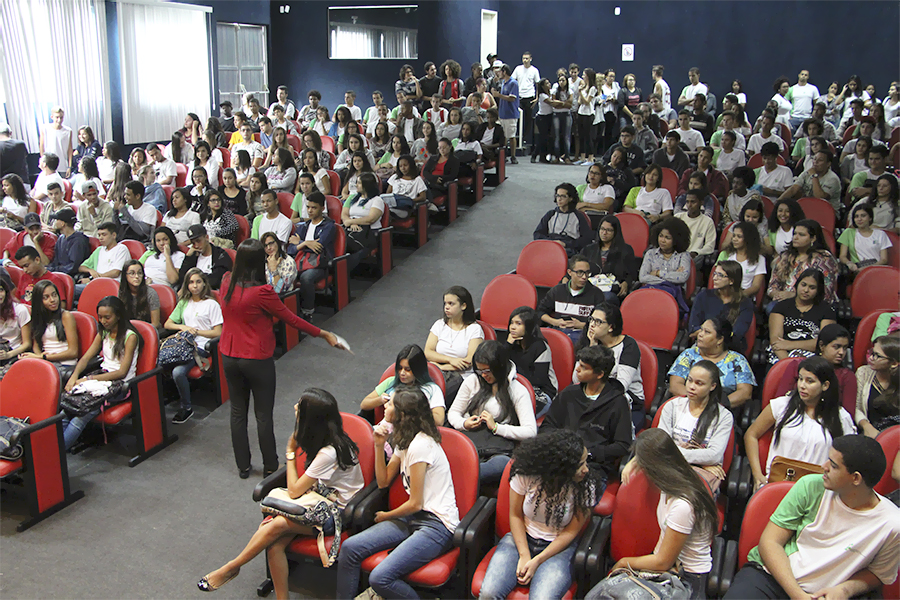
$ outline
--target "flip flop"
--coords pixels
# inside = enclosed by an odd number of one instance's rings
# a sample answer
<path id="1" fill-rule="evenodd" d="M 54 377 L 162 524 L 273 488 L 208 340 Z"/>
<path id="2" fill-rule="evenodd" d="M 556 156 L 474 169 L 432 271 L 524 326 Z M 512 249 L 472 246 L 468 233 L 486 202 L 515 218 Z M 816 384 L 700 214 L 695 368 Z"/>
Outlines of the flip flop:
<path id="1" fill-rule="evenodd" d="M 213 586 L 209 581 L 209 575 L 205 576 L 199 581 L 197 585 L 200 590 L 206 592 L 212 592 L 217 590 L 235 578 L 239 574 L 240 570 L 238 570 L 232 575 L 224 581 L 218 586 Z"/>

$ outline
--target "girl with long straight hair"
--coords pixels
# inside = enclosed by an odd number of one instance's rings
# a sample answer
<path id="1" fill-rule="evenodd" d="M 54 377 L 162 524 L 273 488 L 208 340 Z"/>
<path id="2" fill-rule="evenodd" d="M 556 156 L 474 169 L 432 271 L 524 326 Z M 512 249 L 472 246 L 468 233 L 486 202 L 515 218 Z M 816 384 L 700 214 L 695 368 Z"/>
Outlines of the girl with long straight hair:
<path id="1" fill-rule="evenodd" d="M 319 329 L 289 311 L 270 285 L 266 283 L 266 253 L 260 240 L 248 239 L 239 244 L 232 273 L 223 278 L 222 289 L 228 290 L 224 293 L 223 314 L 224 324 L 220 342 L 225 374 L 231 398 L 231 426 L 233 450 L 240 477 L 245 479 L 249 477 L 251 468 L 251 456 L 247 431 L 247 420 L 251 391 L 254 401 L 259 443 L 263 458 L 265 476 L 274 473 L 278 466 L 273 420 L 276 380 L 274 361 L 275 340 L 272 325 L 273 316 L 306 334 L 324 339 L 332 346 L 338 347 L 338 339 L 332 333 Z"/>
<path id="2" fill-rule="evenodd" d="M 32 348 L 31 320 L 27 306 L 19 302 L 15 295 L 16 289 L 9 278 L 0 277 L 0 366 Z"/>
<path id="3" fill-rule="evenodd" d="M 371 411 L 388 403 L 396 392 L 406 386 L 411 386 L 419 388 L 427 398 L 436 426 L 443 426 L 445 418 L 445 410 L 444 395 L 438 384 L 433 381 L 429 373 L 428 364 L 424 351 L 417 344 L 406 345 L 398 354 L 395 363 L 394 375 L 388 377 L 377 385 L 375 389 L 366 396 L 361 403 L 360 408 L 364 411 Z"/>
<path id="4" fill-rule="evenodd" d="M 764 283 L 767 270 L 765 259 L 761 260 L 762 251 L 761 240 L 757 226 L 751 222 L 741 221 L 734 224 L 731 231 L 730 240 L 723 248 L 718 257 L 719 262 L 726 261 L 734 261 L 742 268 L 740 280 L 741 293 L 751 299 L 755 298 Z"/>
<path id="5" fill-rule="evenodd" d="M 351 194 L 356 192 L 358 178 L 361 173 L 374 173 L 372 166 L 365 153 L 361 151 L 357 151 L 352 154 L 349 163 L 349 167 L 347 173 L 346 181 L 342 189 L 341 199 L 345 200 L 349 198 Z"/>
<path id="6" fill-rule="evenodd" d="M 506 349 L 516 368 L 516 372 L 526 378 L 534 389 L 536 400 L 536 417 L 542 416 L 548 409 L 557 392 L 557 379 L 553 367 L 551 350 L 541 331 L 541 321 L 537 312 L 530 307 L 522 306 L 513 310 L 509 317 Z"/>
<path id="7" fill-rule="evenodd" d="M 24 353 L 20 356 L 46 360 L 54 364 L 60 374 L 61 381 L 68 380 L 78 359 L 79 341 L 76 320 L 71 313 L 63 308 L 58 288 L 52 281 L 43 280 L 36 283 L 32 292 L 32 308 L 31 321 L 32 351 Z"/>
<path id="8" fill-rule="evenodd" d="M 161 330 L 160 313 L 160 300 L 157 292 L 147 283 L 143 265 L 140 261 L 132 259 L 128 261 L 123 265 L 120 276 L 118 298 L 125 304 L 129 319 L 139 320 L 150 323 L 159 331 Z"/>
<path id="9" fill-rule="evenodd" d="M 804 357 L 814 355 L 816 348 L 816 340 L 821 329 L 837 320 L 835 312 L 825 300 L 825 280 L 822 272 L 814 268 L 809 268 L 800 273 L 797 279 L 795 296 L 776 303 L 769 316 L 769 363 L 774 365 L 778 360 L 790 357 Z"/>
<path id="10" fill-rule="evenodd" d="M 442 370 L 445 380 L 445 399 L 447 407 L 453 402 L 464 378 L 473 376 L 472 363 L 475 351 L 484 340 L 484 333 L 475 316 L 475 306 L 470 292 L 462 286 L 452 286 L 442 295 L 442 317 L 435 321 L 429 331 L 425 348 L 425 356 L 429 361 L 434 363 Z"/>
<path id="11" fill-rule="evenodd" d="M 732 349 L 742 352 L 746 349 L 746 336 L 754 316 L 754 306 L 752 301 L 744 295 L 741 287 L 743 274 L 741 265 L 736 261 L 727 260 L 716 263 L 712 272 L 713 287 L 702 289 L 693 302 L 690 315 L 688 329 L 691 339 L 696 339 L 701 325 L 708 319 L 719 316 L 725 318 L 733 327 Z"/>
<path id="12" fill-rule="evenodd" d="M 591 266 L 591 279 L 603 276 L 609 286 L 609 291 L 604 291 L 605 301 L 618 306 L 631 289 L 637 274 L 636 261 L 634 251 L 630 245 L 626 242 L 622 233 L 619 219 L 613 215 L 606 215 L 600 221 L 598 231 L 598 239 L 584 249 L 584 254 Z M 597 168 L 602 170 L 601 165 L 594 165 L 591 169 Z"/>
<path id="13" fill-rule="evenodd" d="M 577 95 L 577 109 L 576 114 L 578 134 L 578 138 L 581 142 L 581 151 L 578 164 L 585 166 L 593 165 L 596 140 L 596 129 L 594 125 L 595 115 L 595 108 L 598 92 L 596 81 L 596 72 L 592 69 L 586 68 L 580 81 L 578 90 L 573 90 Z"/>
<path id="14" fill-rule="evenodd" d="M 287 443 L 287 492 L 293 498 L 298 498 L 309 492 L 335 491 L 337 505 L 342 508 L 365 485 L 358 459 L 359 448 L 343 429 L 341 414 L 334 396 L 326 390 L 310 387 L 304 391 L 295 407 L 295 428 Z M 216 590 L 238 576 L 241 568 L 260 553 L 266 550 L 271 579 L 277 598 L 283 600 L 289 597 L 289 568 L 286 555 L 287 548 L 298 535 L 316 535 L 315 529 L 297 524 L 283 516 L 265 518 L 246 546 L 238 556 L 200 580 L 197 585 L 201 591 L 210 592 Z M 335 535 L 335 524 L 332 518 L 322 528 L 326 535 Z M 297 463 L 300 451 L 304 456 L 304 473 L 300 475 Z"/>
<path id="15" fill-rule="evenodd" d="M 204 201 L 207 211 L 202 223 L 207 230 L 211 243 L 223 248 L 234 248 L 234 238 L 241 228 L 233 212 L 225 206 L 222 193 L 214 189 L 207 192 Z"/>
<path id="16" fill-rule="evenodd" d="M 173 231 L 165 226 L 160 226 L 154 230 L 151 240 L 151 246 L 140 259 L 144 267 L 145 276 L 149 279 L 149 283 L 166 284 L 173 287 L 177 284 L 179 277 L 179 270 L 185 257 L 184 253 L 179 249 L 177 240 Z"/>
<path id="17" fill-rule="evenodd" d="M 237 176 L 235 170 L 231 167 L 224 169 L 222 176 L 223 185 L 218 188 L 226 207 L 235 214 L 239 214 L 243 216 L 248 213 L 247 196 L 247 190 L 241 187 L 237 183 Z"/>

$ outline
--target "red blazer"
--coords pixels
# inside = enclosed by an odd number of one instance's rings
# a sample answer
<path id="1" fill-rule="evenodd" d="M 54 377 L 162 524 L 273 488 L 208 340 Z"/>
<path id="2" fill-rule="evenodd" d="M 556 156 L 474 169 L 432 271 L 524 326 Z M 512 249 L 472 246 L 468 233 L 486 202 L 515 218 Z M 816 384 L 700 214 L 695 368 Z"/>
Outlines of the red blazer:
<path id="1" fill-rule="evenodd" d="M 17 233 L 14 237 L 10 239 L 3 250 L 9 253 L 9 258 L 14 259 L 15 254 L 19 249 L 25 245 L 25 236 L 29 235 L 27 231 L 22 231 Z M 42 250 L 49 260 L 53 260 L 55 253 L 55 249 L 56 235 L 46 232 L 42 232 L 40 244 Z"/>
<path id="2" fill-rule="evenodd" d="M 220 342 L 220 347 L 223 354 L 230 357 L 261 360 L 270 358 L 274 355 L 275 344 L 272 317 L 276 317 L 291 326 L 311 336 L 318 336 L 321 330 L 289 311 L 270 284 L 248 287 L 236 286 L 230 301 L 226 303 L 225 296 L 230 280 L 230 273 L 223 278 L 220 294 L 222 299 L 224 324 Z"/>

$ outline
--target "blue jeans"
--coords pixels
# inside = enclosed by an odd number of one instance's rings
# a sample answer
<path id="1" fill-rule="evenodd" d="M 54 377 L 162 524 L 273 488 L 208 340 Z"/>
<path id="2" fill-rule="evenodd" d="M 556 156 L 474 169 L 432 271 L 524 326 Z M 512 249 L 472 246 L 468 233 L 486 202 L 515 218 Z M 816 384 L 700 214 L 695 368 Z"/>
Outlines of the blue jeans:
<path id="1" fill-rule="evenodd" d="M 501 540 L 488 566 L 482 585 L 479 599 L 505 599 L 518 585 L 516 572 L 519 556 L 512 533 L 507 533 Z M 572 561 L 577 545 L 577 538 L 570 545 L 541 564 L 537 569 L 529 585 L 529 598 L 562 598 L 572 584 Z M 536 539 L 527 535 L 527 542 L 532 558 L 536 556 L 549 545 L 549 541 Z"/>
<path id="2" fill-rule="evenodd" d="M 480 463 L 480 474 L 479 481 L 481 485 L 490 484 L 495 484 L 499 483 L 506 466 L 511 459 L 509 456 L 498 454 Z"/>
<path id="3" fill-rule="evenodd" d="M 347 539 L 342 545 L 338 561 L 336 599 L 353 599 L 358 592 L 361 563 L 370 556 L 383 550 L 394 549 L 370 574 L 369 583 L 376 593 L 386 598 L 419 598 L 414 589 L 401 578 L 414 571 L 450 549 L 453 535 L 434 514 L 426 511 L 420 511 L 412 515 L 379 523 Z"/>
<path id="4" fill-rule="evenodd" d="M 553 127 L 551 135 L 552 143 L 552 153 L 558 157 L 567 157 L 569 154 L 569 141 L 571 137 L 572 129 L 572 112 L 553 112 Z"/>
<path id="5" fill-rule="evenodd" d="M 318 282 L 326 276 L 326 269 L 308 269 L 300 272 L 297 278 L 298 285 L 300 289 L 300 296 L 301 300 L 300 305 L 301 309 L 306 310 L 315 310 L 315 287 Z"/>
<path id="6" fill-rule="evenodd" d="M 68 450 L 73 446 L 80 436 L 85 427 L 100 413 L 100 408 L 81 417 L 65 418 L 62 420 L 65 449 Z"/>
<path id="7" fill-rule="evenodd" d="M 603 292 L 605 302 L 617 307 L 621 305 L 621 300 L 615 292 L 610 291 L 608 292 Z"/>
<path id="8" fill-rule="evenodd" d="M 177 365 L 172 368 L 172 376 L 178 391 L 181 402 L 182 409 L 187 410 L 191 410 L 191 398 L 190 383 L 188 378 L 188 374 L 192 368 L 197 364 L 193 361 Z"/>

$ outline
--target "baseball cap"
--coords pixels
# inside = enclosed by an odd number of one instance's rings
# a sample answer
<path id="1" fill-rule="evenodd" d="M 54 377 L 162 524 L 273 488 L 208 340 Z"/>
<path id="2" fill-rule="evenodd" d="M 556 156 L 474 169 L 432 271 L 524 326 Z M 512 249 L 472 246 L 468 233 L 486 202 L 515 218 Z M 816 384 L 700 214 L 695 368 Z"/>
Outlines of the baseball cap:
<path id="1" fill-rule="evenodd" d="M 89 180 L 82 183 L 81 190 L 82 194 L 86 194 L 88 190 L 92 189 L 99 193 L 99 189 L 95 181 Z"/>
<path id="2" fill-rule="evenodd" d="M 10 125 L 6 123 L 0 123 L 0 134 L 11 134 L 12 131 Z"/>
<path id="3" fill-rule="evenodd" d="M 231 101 L 226 101 L 228 100 L 221 102 L 219 105 L 220 107 L 225 106 L 233 107 L 233 105 Z"/>
<path id="4" fill-rule="evenodd" d="M 502 67 L 504 63 L 500 60 L 495 60 L 492 65 L 493 68 L 497 68 Z"/>
<path id="5" fill-rule="evenodd" d="M 24 221 L 24 226 L 26 229 L 34 225 L 41 225 L 40 217 L 37 213 L 32 212 L 25 214 Z"/>
<path id="6" fill-rule="evenodd" d="M 188 231 L 188 238 L 192 241 L 201 237 L 207 235 L 207 231 L 203 225 L 195 224 L 190 227 Z"/>
<path id="7" fill-rule="evenodd" d="M 52 220 L 59 220 L 67 223 L 73 226 L 77 220 L 76 214 L 74 210 L 68 207 L 66 207 L 61 209 L 52 215 Z"/>

